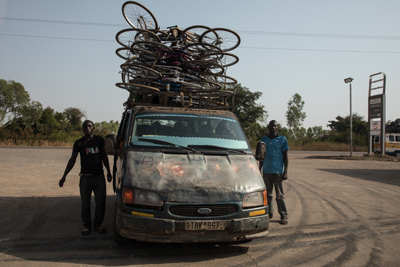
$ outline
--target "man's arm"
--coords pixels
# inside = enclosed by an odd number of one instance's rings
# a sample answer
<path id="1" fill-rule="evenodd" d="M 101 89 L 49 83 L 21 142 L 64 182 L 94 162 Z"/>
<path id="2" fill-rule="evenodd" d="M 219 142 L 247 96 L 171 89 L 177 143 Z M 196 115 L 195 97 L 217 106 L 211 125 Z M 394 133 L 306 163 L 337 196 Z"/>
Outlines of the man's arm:
<path id="1" fill-rule="evenodd" d="M 102 160 L 105 167 L 107 171 L 107 181 L 110 182 L 112 181 L 112 176 L 110 170 L 108 157 L 103 148 L 102 153 Z"/>
<path id="2" fill-rule="evenodd" d="M 75 164 L 77 156 L 78 156 L 78 152 L 73 151 L 70 159 L 69 160 L 64 173 L 63 177 L 60 179 L 59 184 L 60 187 L 63 187 L 63 185 L 66 179 L 67 174 L 71 171 Z"/>
<path id="3" fill-rule="evenodd" d="M 288 163 L 289 165 L 288 161 L 289 163 L 288 159 L 288 155 L 287 151 L 283 151 L 282 154 L 283 152 L 283 156 L 284 172 L 282 177 L 285 181 L 288 177 L 288 173 L 287 175 L 288 169 Z"/>

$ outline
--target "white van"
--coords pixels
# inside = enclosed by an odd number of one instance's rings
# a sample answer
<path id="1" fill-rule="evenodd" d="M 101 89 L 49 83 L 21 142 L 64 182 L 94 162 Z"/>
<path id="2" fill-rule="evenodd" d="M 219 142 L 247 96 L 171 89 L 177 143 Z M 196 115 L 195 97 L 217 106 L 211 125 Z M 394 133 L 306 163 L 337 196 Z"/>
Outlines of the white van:
<path id="1" fill-rule="evenodd" d="M 385 147 L 385 154 L 392 155 L 396 157 L 400 157 L 400 133 L 388 133 L 386 134 Z M 381 147 L 380 136 L 375 136 L 374 143 L 374 153 L 376 154 L 381 153 Z"/>

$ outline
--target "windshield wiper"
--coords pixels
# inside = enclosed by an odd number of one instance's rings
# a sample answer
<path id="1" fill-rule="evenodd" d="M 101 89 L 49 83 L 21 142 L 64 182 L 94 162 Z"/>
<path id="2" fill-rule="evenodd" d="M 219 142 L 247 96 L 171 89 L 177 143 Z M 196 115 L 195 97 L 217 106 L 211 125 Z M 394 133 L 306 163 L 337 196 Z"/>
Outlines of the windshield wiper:
<path id="1" fill-rule="evenodd" d="M 219 146 L 211 145 L 189 145 L 188 147 L 204 148 L 209 149 L 220 149 L 224 150 L 237 152 L 243 154 L 248 154 L 244 151 L 243 151 L 235 149 L 228 148 Z"/>
<path id="2" fill-rule="evenodd" d="M 152 139 L 142 138 L 138 138 L 139 141 L 143 141 L 153 143 L 155 144 L 168 145 L 176 147 L 178 147 L 191 151 L 195 153 L 197 153 L 198 152 L 194 149 L 184 146 L 183 146 L 169 142 L 160 140 Z"/>

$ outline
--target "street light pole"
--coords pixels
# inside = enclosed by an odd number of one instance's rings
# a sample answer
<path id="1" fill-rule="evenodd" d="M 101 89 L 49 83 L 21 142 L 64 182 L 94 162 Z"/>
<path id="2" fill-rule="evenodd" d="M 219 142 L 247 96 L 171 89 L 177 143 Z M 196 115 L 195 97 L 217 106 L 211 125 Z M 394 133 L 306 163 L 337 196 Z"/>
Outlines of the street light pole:
<path id="1" fill-rule="evenodd" d="M 352 157 L 353 148 L 352 141 L 353 140 L 352 137 L 352 85 L 351 83 L 354 79 L 350 77 L 345 79 L 344 78 L 345 83 L 349 83 L 350 93 L 350 157 Z"/>

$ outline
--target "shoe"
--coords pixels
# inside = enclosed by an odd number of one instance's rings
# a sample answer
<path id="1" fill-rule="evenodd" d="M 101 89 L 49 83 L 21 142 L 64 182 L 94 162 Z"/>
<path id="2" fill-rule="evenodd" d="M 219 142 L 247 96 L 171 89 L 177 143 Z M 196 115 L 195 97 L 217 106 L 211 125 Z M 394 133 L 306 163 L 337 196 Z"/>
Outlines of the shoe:
<path id="1" fill-rule="evenodd" d="M 91 229 L 87 228 L 86 228 L 82 230 L 81 233 L 83 236 L 87 236 L 90 235 L 91 231 Z"/>
<path id="2" fill-rule="evenodd" d="M 288 224 L 288 220 L 286 219 L 282 219 L 280 223 L 280 224 L 284 225 Z"/>
<path id="3" fill-rule="evenodd" d="M 273 218 L 273 214 L 269 213 L 269 219 L 272 219 Z"/>
<path id="4" fill-rule="evenodd" d="M 102 234 L 106 234 L 107 233 L 106 229 L 100 226 L 99 227 L 95 227 L 94 230 L 96 232 Z"/>

